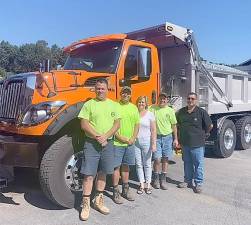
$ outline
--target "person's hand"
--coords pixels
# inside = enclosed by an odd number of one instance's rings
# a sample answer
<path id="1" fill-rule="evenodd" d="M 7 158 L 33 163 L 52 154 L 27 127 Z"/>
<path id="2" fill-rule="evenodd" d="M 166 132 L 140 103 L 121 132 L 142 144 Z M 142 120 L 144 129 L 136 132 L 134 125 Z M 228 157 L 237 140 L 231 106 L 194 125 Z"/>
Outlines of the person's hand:
<path id="1" fill-rule="evenodd" d="M 156 144 L 152 144 L 154 145 L 151 145 L 150 149 L 153 153 L 154 152 L 157 150 Z"/>
<path id="2" fill-rule="evenodd" d="M 210 137 L 210 133 L 206 133 L 205 135 L 205 139 L 208 139 Z"/>
<path id="3" fill-rule="evenodd" d="M 174 139 L 173 142 L 173 147 L 175 148 L 179 146 L 179 143 L 177 139 Z"/>
<path id="4" fill-rule="evenodd" d="M 129 139 L 127 144 L 129 145 L 133 145 L 135 141 L 135 139 L 133 138 L 131 138 Z"/>
<path id="5" fill-rule="evenodd" d="M 103 147 L 104 147 L 108 144 L 107 140 L 105 141 L 100 145 Z"/>
<path id="6" fill-rule="evenodd" d="M 102 144 L 101 145 L 105 142 L 107 142 L 107 137 L 104 135 L 99 135 L 101 136 L 96 136 L 96 140 L 100 143 L 98 144 Z"/>

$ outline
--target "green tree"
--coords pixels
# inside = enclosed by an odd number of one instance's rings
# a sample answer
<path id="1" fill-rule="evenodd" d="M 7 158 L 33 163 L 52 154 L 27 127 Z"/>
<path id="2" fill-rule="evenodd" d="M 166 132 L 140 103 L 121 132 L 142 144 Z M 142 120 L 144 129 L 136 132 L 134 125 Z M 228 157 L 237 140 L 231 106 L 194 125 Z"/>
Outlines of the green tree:
<path id="1" fill-rule="evenodd" d="M 64 54 L 63 49 L 59 47 L 55 44 L 53 46 L 52 44 L 51 51 L 51 62 L 52 68 L 54 68 L 55 69 L 57 65 L 64 65 L 66 58 L 66 54 Z"/>
<path id="2" fill-rule="evenodd" d="M 17 64 L 17 60 L 16 62 L 18 51 L 18 47 L 14 45 L 11 45 L 9 42 L 3 41 L 0 44 L 0 67 L 4 68 L 5 70 L 5 71 L 9 72 L 14 71 Z"/>
<path id="3" fill-rule="evenodd" d="M 62 48 L 59 47 L 55 44 L 50 48 L 45 40 L 40 40 L 35 43 L 24 44 L 18 47 L 19 46 L 12 45 L 8 42 L 4 41 L 0 42 L 0 60 L 1 74 L 13 74 L 34 71 L 38 71 L 41 63 L 46 59 L 50 59 L 51 61 L 52 68 L 55 69 L 57 65 L 63 65 L 67 56 L 64 53 Z"/>
<path id="4" fill-rule="evenodd" d="M 0 79 L 5 77 L 6 75 L 6 71 L 2 68 L 0 66 Z"/>

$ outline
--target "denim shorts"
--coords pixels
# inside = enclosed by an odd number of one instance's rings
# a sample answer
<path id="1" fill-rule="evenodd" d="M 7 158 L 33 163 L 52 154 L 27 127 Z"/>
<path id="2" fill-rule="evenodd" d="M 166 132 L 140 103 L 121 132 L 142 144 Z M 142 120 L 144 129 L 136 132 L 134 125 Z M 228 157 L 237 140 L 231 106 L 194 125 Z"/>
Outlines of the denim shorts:
<path id="1" fill-rule="evenodd" d="M 122 165 L 120 164 L 131 165 L 135 165 L 135 146 L 133 145 L 130 145 L 126 146 L 114 146 L 114 154 L 115 158 L 114 163 L 114 169 Z"/>
<path id="2" fill-rule="evenodd" d="M 83 157 L 81 169 L 81 174 L 93 176 L 96 176 L 97 172 L 101 171 L 105 174 L 113 174 L 114 170 L 114 165 L 113 167 L 114 159 L 114 151 L 113 142 L 112 140 L 108 141 L 108 144 L 104 147 L 101 146 L 96 140 L 89 138 L 87 138 L 84 145 Z"/>
<path id="3" fill-rule="evenodd" d="M 153 151 L 153 160 L 164 158 L 171 158 L 173 155 L 173 145 L 172 147 L 173 139 L 172 134 L 168 134 L 170 135 L 157 135 L 157 149 L 154 153 Z"/>

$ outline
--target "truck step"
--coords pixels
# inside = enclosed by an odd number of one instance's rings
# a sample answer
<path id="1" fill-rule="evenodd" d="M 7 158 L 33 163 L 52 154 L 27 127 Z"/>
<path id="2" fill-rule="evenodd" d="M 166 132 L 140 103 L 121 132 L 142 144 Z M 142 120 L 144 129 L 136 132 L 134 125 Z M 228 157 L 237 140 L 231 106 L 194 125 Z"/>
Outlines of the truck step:
<path id="1" fill-rule="evenodd" d="M 8 186 L 8 182 L 7 178 L 1 178 L 0 176 L 0 189 L 5 188 Z"/>

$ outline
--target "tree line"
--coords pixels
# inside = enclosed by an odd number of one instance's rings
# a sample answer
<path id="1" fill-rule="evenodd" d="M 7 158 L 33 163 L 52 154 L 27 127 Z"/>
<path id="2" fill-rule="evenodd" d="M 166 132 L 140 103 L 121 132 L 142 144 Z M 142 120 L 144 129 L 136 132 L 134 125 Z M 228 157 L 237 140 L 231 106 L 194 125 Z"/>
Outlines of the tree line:
<path id="1" fill-rule="evenodd" d="M 55 44 L 49 47 L 47 42 L 44 40 L 40 40 L 35 43 L 29 43 L 21 45 L 22 46 L 13 45 L 6 41 L 0 41 L 0 77 L 5 77 L 14 74 L 27 72 L 34 71 L 38 71 L 40 67 L 40 63 L 47 59 L 50 59 L 52 68 L 56 68 L 57 65 L 64 65 L 66 58 L 66 54 L 64 54 L 63 49 Z"/>

